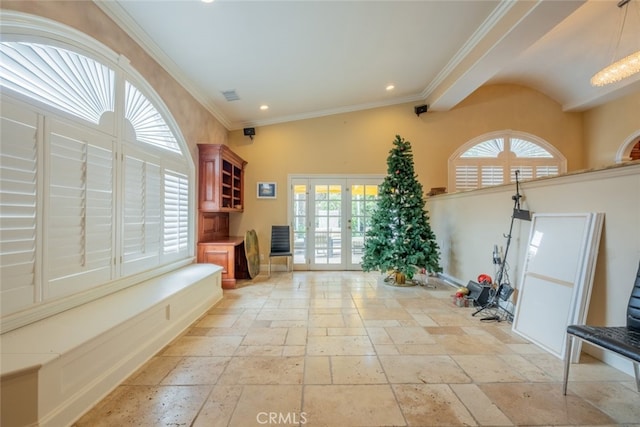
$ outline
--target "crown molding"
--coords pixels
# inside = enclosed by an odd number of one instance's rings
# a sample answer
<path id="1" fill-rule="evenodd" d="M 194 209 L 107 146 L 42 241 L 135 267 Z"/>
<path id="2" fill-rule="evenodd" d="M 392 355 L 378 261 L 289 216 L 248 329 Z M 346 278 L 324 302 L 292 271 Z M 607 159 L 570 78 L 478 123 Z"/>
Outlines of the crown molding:
<path id="1" fill-rule="evenodd" d="M 484 39 L 489 33 L 501 20 L 508 12 L 514 6 L 515 2 L 511 0 L 502 0 L 501 2 L 472 35 L 422 92 L 420 97 L 427 99 L 461 63 Z"/>
<path id="2" fill-rule="evenodd" d="M 96 5 L 137 43 L 165 70 L 219 121 L 227 130 L 231 130 L 231 122 L 217 107 L 213 101 L 207 97 L 202 95 L 204 94 L 159 47 L 147 33 L 143 31 L 140 27 L 122 7 L 116 1 L 100 0 L 92 0 Z"/>
<path id="3" fill-rule="evenodd" d="M 403 97 L 390 99 L 383 101 L 352 105 L 329 109 L 324 110 L 320 110 L 304 113 L 286 116 L 281 116 L 276 118 L 247 122 L 234 122 L 228 130 L 236 130 L 252 126 L 254 127 L 272 125 L 282 123 L 328 116 L 377 108 L 402 104 L 412 102 L 425 102 L 420 93 Z"/>

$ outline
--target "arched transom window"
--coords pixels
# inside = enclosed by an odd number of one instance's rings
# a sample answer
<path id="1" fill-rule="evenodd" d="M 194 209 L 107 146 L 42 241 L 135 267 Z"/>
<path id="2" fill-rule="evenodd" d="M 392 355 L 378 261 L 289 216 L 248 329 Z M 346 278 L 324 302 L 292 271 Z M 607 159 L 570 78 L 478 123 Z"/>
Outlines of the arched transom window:
<path id="1" fill-rule="evenodd" d="M 462 191 L 508 183 L 515 181 L 515 172 L 519 170 L 519 179 L 525 180 L 564 173 L 566 169 L 566 160 L 554 147 L 537 137 L 523 133 L 507 131 L 479 136 L 461 147 L 449 160 L 449 192 Z"/>

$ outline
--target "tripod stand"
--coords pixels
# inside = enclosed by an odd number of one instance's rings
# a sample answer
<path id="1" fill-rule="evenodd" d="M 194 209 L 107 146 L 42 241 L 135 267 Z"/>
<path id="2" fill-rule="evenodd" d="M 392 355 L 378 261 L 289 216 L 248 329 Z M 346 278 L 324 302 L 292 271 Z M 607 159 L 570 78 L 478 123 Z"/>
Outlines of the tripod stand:
<path id="1" fill-rule="evenodd" d="M 514 219 L 530 220 L 530 211 L 520 209 L 520 200 L 522 196 L 519 191 L 519 175 L 520 171 L 516 169 L 515 173 L 516 189 L 516 193 L 512 198 L 514 202 L 513 212 L 511 217 L 510 226 L 508 234 L 503 236 L 507 239 L 504 255 L 501 261 L 495 282 L 497 286 L 496 290 L 489 297 L 486 303 L 472 314 L 473 316 L 487 309 L 493 308 L 504 311 L 510 318 L 513 315 L 498 303 L 501 297 L 505 300 L 507 300 L 512 291 L 510 284 L 504 282 L 504 277 L 506 266 L 506 262 L 511 242 Z M 481 319 L 487 321 L 492 320 L 499 321 L 502 319 L 496 314 Z M 494 260 L 497 260 L 496 255 L 494 252 Z"/>

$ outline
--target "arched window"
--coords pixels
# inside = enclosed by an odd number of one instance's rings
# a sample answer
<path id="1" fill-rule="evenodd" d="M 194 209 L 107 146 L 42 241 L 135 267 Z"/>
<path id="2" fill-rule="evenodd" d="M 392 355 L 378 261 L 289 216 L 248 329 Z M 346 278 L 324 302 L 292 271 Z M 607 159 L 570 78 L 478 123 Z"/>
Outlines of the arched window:
<path id="1" fill-rule="evenodd" d="M 633 147 L 632 145 L 632 148 L 630 152 L 630 156 L 629 156 L 631 160 L 640 160 L 640 141 L 639 139 Z"/>
<path id="2" fill-rule="evenodd" d="M 108 283 L 111 291 L 133 284 L 130 276 L 149 277 L 170 268 L 193 261 L 194 165 L 180 131 L 160 98 L 145 80 L 120 57 L 94 40 L 65 26 L 38 18 L 33 19 L 32 34 L 24 35 L 20 22 L 30 19 L 29 15 L 8 12 L 2 16 L 0 51 L 0 87 L 2 91 L 0 164 L 1 168 L 0 207 L 0 263 L 1 271 L 0 291 L 3 315 L 98 289 Z"/>
<path id="3" fill-rule="evenodd" d="M 637 130 L 627 138 L 620 147 L 616 155 L 616 162 L 619 163 L 629 161 L 640 160 L 640 130 Z"/>
<path id="4" fill-rule="evenodd" d="M 553 175 L 566 172 L 566 160 L 554 147 L 537 137 L 520 132 L 503 131 L 483 135 L 468 142 L 455 152 L 449 160 L 449 187 L 451 192 L 468 190 L 513 182 L 515 178 L 515 172 L 519 170 L 519 178 L 524 180 Z"/>

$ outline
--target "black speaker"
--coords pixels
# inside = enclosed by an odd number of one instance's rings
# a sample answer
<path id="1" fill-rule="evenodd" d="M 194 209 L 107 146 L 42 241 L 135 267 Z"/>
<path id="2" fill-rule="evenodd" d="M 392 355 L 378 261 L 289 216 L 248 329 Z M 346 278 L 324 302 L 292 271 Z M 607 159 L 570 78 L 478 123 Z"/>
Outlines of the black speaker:
<path id="1" fill-rule="evenodd" d="M 503 284 L 500 290 L 499 297 L 506 302 L 514 291 L 513 287 L 509 284 Z"/>
<path id="2" fill-rule="evenodd" d="M 490 288 L 492 287 L 472 281 L 468 281 L 467 287 L 470 291 L 468 297 L 474 301 L 476 305 L 483 306 L 488 302 Z"/>
<path id="3" fill-rule="evenodd" d="M 428 105 L 422 105 L 418 106 L 415 106 L 414 109 L 416 115 L 419 116 L 421 115 L 419 114 L 426 113 L 428 110 Z"/>
<path id="4" fill-rule="evenodd" d="M 255 128 L 251 127 L 249 128 L 244 128 L 243 131 L 244 132 L 244 136 L 249 136 L 251 137 L 255 135 Z"/>

